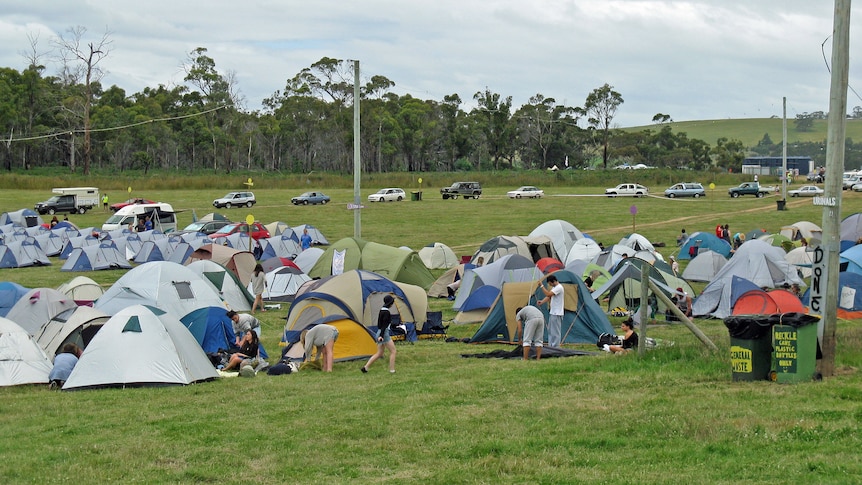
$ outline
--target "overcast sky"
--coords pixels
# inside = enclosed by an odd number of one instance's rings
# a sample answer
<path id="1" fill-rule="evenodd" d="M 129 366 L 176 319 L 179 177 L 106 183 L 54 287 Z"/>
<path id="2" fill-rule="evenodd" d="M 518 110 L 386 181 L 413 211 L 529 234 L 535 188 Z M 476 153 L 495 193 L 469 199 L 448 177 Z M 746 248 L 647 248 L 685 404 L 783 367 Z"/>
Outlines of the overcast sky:
<path id="1" fill-rule="evenodd" d="M 615 118 L 619 126 L 648 125 L 656 113 L 669 114 L 675 121 L 781 116 L 781 98 L 787 96 L 788 119 L 804 112 L 828 111 L 830 77 L 821 46 L 825 42 L 826 59 L 831 59 L 833 1 L 824 0 L 708 0 L 672 1 L 610 0 L 211 0 L 195 2 L 186 0 L 4 0 L 0 17 L 0 66 L 24 70 L 32 36 L 50 76 L 59 70 L 48 54 L 51 39 L 78 25 L 87 28 L 86 42 L 96 42 L 108 30 L 112 50 L 99 66 L 108 71 L 102 82 L 105 87 L 116 84 L 130 95 L 161 84 L 172 87 L 183 82 L 182 65 L 193 48 L 205 47 L 221 73 L 234 72 L 248 109 L 261 109 L 261 101 L 284 87 L 285 81 L 323 57 L 360 61 L 362 81 L 379 74 L 395 82 L 394 93 L 439 101 L 456 92 L 470 110 L 475 92 L 487 89 L 511 98 L 516 109 L 537 93 L 569 106 L 582 106 L 590 91 L 608 82 L 625 98 Z M 850 85 L 858 78 L 853 59 L 853 46 L 862 25 L 857 16 L 852 18 Z M 852 91 L 848 95 L 848 112 L 862 102 Z"/>

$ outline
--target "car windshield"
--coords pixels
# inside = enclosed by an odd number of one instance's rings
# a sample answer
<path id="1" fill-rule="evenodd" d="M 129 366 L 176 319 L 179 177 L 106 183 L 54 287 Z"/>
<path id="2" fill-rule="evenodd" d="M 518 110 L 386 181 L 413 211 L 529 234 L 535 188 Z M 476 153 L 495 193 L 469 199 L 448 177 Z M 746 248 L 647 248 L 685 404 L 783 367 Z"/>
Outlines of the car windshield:
<path id="1" fill-rule="evenodd" d="M 313 194 L 313 192 L 308 192 L 301 194 L 300 197 L 311 197 Z"/>
<path id="2" fill-rule="evenodd" d="M 204 222 L 196 222 L 189 225 L 184 228 L 184 230 L 191 231 L 197 231 L 204 227 L 206 224 L 205 220 Z"/>
<path id="3" fill-rule="evenodd" d="M 227 225 L 222 228 L 215 233 L 217 234 L 231 234 L 235 227 L 235 225 L 231 224 L 232 225 Z"/>

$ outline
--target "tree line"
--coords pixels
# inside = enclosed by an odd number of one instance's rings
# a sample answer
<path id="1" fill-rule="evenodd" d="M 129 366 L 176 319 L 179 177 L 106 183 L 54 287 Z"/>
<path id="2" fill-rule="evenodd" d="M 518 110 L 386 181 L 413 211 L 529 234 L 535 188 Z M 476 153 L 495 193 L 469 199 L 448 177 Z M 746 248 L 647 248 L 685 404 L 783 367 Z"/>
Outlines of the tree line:
<path id="1" fill-rule="evenodd" d="M 78 27 L 52 41 L 54 58 L 60 60 L 59 72 L 49 75 L 33 39 L 26 69 L 0 68 L 0 128 L 5 139 L 2 162 L 6 170 L 56 166 L 89 175 L 91 169 L 123 171 L 155 168 L 190 172 L 204 168 L 219 171 L 352 172 L 353 162 L 353 132 L 354 75 L 352 62 L 324 57 L 285 81 L 285 86 L 265 99 L 260 110 L 247 110 L 233 72 L 222 73 L 202 46 L 189 53 L 183 64 L 185 75 L 182 85 L 149 87 L 130 95 L 119 86 L 102 87 L 103 65 L 113 45 L 108 32 L 95 42 L 85 42 L 86 29 Z M 614 117 L 625 99 L 607 83 L 589 93 L 582 106 L 567 106 L 538 93 L 520 107 L 513 106 L 512 98 L 485 88 L 473 94 L 474 107 L 468 109 L 458 94 L 445 95 L 442 100 L 426 100 L 391 92 L 396 83 L 382 75 L 371 75 L 360 87 L 360 155 L 365 172 L 485 170 L 606 167 L 624 163 L 676 168 L 738 170 L 749 149 L 737 140 L 722 138 L 714 145 L 672 131 L 670 115 L 658 113 L 653 119 L 655 127 L 631 134 L 614 128 Z"/>

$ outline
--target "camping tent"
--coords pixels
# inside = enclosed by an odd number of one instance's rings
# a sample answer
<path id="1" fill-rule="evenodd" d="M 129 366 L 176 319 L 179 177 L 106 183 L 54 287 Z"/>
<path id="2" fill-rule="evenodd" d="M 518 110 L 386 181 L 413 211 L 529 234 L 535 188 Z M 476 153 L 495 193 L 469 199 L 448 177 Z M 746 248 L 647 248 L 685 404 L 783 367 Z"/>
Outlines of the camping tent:
<path id="1" fill-rule="evenodd" d="M 483 264 L 488 264 L 503 256 L 511 254 L 518 254 L 532 260 L 530 250 L 523 238 L 516 236 L 504 236 L 500 235 L 485 241 L 473 255 L 470 262 L 474 264 L 478 264 L 479 257 L 483 259 Z"/>
<path id="2" fill-rule="evenodd" d="M 325 324 L 333 326 L 338 330 L 338 338 L 333 345 L 333 362 L 340 362 L 361 359 L 366 359 L 376 352 L 377 347 L 374 335 L 363 325 L 341 315 L 334 315 L 323 317 L 303 327 L 290 328 L 285 331 L 284 340 L 287 347 L 282 355 L 286 358 L 300 360 L 304 358 L 304 349 L 300 343 L 301 331 L 310 329 L 319 324 Z"/>
<path id="3" fill-rule="evenodd" d="M 637 252 L 632 248 L 617 244 L 601 252 L 594 257 L 591 262 L 606 269 L 606 270 L 611 271 L 624 259 L 634 256 Z"/>
<path id="4" fill-rule="evenodd" d="M 275 257 L 286 257 L 284 258 L 294 257 L 302 251 L 297 239 L 286 233 L 283 234 L 264 239 L 258 241 L 261 248 L 261 254 L 260 259 L 267 259 Z"/>
<path id="5" fill-rule="evenodd" d="M 131 305 L 148 305 L 159 308 L 173 315 L 178 319 L 194 310 L 207 306 L 224 306 L 223 302 L 212 286 L 196 273 L 184 266 L 170 262 L 151 262 L 136 267 L 124 274 L 97 300 L 95 307 L 110 315 L 114 315 Z"/>
<path id="6" fill-rule="evenodd" d="M 380 274 L 390 279 L 428 289 L 434 281 L 433 276 L 415 251 L 411 251 L 351 237 L 342 239 L 327 248 L 307 274 L 312 278 L 319 278 L 356 269 L 360 269 Z"/>
<path id="7" fill-rule="evenodd" d="M 264 271 L 265 272 L 269 272 L 279 268 L 286 267 L 296 268 L 299 272 L 303 271 L 296 265 L 294 261 L 288 258 L 282 257 L 274 257 L 261 261 L 260 263 Z"/>
<path id="8" fill-rule="evenodd" d="M 189 264 L 194 261 L 199 260 L 212 260 L 218 263 L 234 273 L 244 287 L 250 281 L 253 270 L 257 263 L 255 257 L 251 252 L 234 249 L 218 244 L 204 244 L 194 251 L 185 264 Z"/>
<path id="9" fill-rule="evenodd" d="M 467 269 L 475 268 L 475 266 L 469 263 L 461 263 L 448 270 L 435 280 L 427 292 L 429 297 L 443 298 L 448 296 L 447 286 L 462 279 L 464 274 Z"/>
<path id="10" fill-rule="evenodd" d="M 629 258 L 623 261 L 607 282 L 600 286 L 593 285 L 592 298 L 598 301 L 602 296 L 607 295 L 608 309 L 622 307 L 631 310 L 635 310 L 640 306 L 641 294 L 642 265 L 647 263 L 635 258 Z M 686 281 L 651 265 L 649 279 L 658 286 L 669 299 L 678 287 L 689 295 L 694 297 L 694 290 Z M 657 300 L 657 309 L 662 312 L 667 310 L 666 306 L 661 300 Z M 650 289 L 647 294 L 652 295 L 653 293 Z"/>
<path id="11" fill-rule="evenodd" d="M 68 309 L 55 316 L 35 333 L 34 337 L 37 342 L 51 360 L 62 348 L 65 343 L 73 343 L 82 349 L 86 347 L 104 323 L 111 317 L 106 314 L 89 306 L 80 306 Z"/>
<path id="12" fill-rule="evenodd" d="M 211 260 L 198 260 L 190 263 L 185 267 L 198 275 L 213 288 L 214 291 L 227 303 L 229 307 L 235 311 L 247 311 L 251 310 L 251 305 L 254 301 L 254 297 L 239 281 L 236 275 L 223 266 Z"/>
<path id="13" fill-rule="evenodd" d="M 856 245 L 840 253 L 840 261 L 842 264 L 846 264 L 846 270 L 853 273 L 862 274 L 862 245 Z"/>
<path id="14" fill-rule="evenodd" d="M 483 285 L 473 290 L 460 307 L 459 311 L 453 319 L 454 323 L 462 324 L 483 322 L 489 310 L 500 293 L 500 289 L 491 285 Z"/>
<path id="15" fill-rule="evenodd" d="M 329 242 L 319 229 L 314 226 L 306 224 L 300 224 L 292 228 L 297 236 L 301 236 L 306 229 L 309 235 L 312 239 L 312 245 L 316 246 L 319 245 L 329 245 Z"/>
<path id="16" fill-rule="evenodd" d="M 575 274 L 580 276 L 583 281 L 594 271 L 599 271 L 599 276 L 593 281 L 592 288 L 597 289 L 607 282 L 611 277 L 610 272 L 597 264 L 582 260 L 573 260 L 566 265 L 565 269 Z"/>
<path id="17" fill-rule="evenodd" d="M 800 221 L 791 225 L 782 227 L 779 233 L 793 241 L 796 241 L 804 238 L 808 240 L 817 239 L 822 239 L 822 229 L 817 225 L 808 221 Z"/>
<path id="18" fill-rule="evenodd" d="M 528 237 L 547 236 L 551 241 L 559 260 L 566 258 L 577 241 L 584 239 L 583 233 L 570 223 L 563 220 L 556 219 L 547 221 L 539 225 L 529 233 Z"/>
<path id="19" fill-rule="evenodd" d="M 558 259 L 554 258 L 546 257 L 548 258 L 542 258 L 536 261 L 536 267 L 544 274 L 550 274 L 550 273 L 561 269 L 565 269 L 565 265 Z"/>
<path id="20" fill-rule="evenodd" d="M 229 350 L 235 345 L 235 337 L 232 320 L 228 318 L 225 308 L 220 306 L 208 306 L 193 311 L 184 316 L 180 321 L 185 325 L 198 343 L 206 353 L 216 353 L 220 350 Z"/>
<path id="21" fill-rule="evenodd" d="M 633 233 L 622 238 L 618 244 L 629 247 L 637 251 L 647 251 L 655 253 L 655 247 L 646 237 L 637 233 Z"/>
<path id="22" fill-rule="evenodd" d="M 312 247 L 301 251 L 293 261 L 304 273 L 308 274 L 325 252 L 322 248 Z"/>
<path id="23" fill-rule="evenodd" d="M 71 298 L 79 305 L 90 304 L 99 298 L 104 292 L 103 288 L 91 278 L 84 276 L 76 276 L 71 280 L 58 286 L 57 290 Z"/>
<path id="24" fill-rule="evenodd" d="M 0 226 L 9 224 L 13 224 L 22 227 L 31 227 L 40 226 L 45 223 L 38 214 L 32 209 L 19 209 L 19 210 L 0 214 Z"/>
<path id="25" fill-rule="evenodd" d="M 0 316 L 0 387 L 28 384 L 47 384 L 49 374 L 53 366 L 51 362 L 30 334 L 14 322 Z"/>
<path id="26" fill-rule="evenodd" d="M 521 281 L 537 281 L 542 278 L 543 274 L 529 258 L 517 254 L 508 254 L 484 266 L 471 268 L 465 271 L 453 305 L 454 309 L 461 310 L 464 303 L 473 291 L 485 285 L 490 285 L 500 290 L 504 282 Z"/>
<path id="27" fill-rule="evenodd" d="M 267 286 L 262 299 L 266 301 L 291 302 L 299 289 L 306 281 L 311 281 L 310 277 L 303 273 L 298 268 L 284 266 L 286 267 L 280 267 L 266 273 L 265 277 Z M 251 283 L 247 289 L 251 292 Z"/>
<path id="28" fill-rule="evenodd" d="M 9 311 L 17 302 L 21 297 L 28 293 L 29 289 L 24 287 L 17 283 L 11 282 L 0 282 L 0 317 L 6 317 Z"/>
<path id="29" fill-rule="evenodd" d="M 393 281 L 382 275 L 362 270 L 352 270 L 343 274 L 306 282 L 297 294 L 286 318 L 285 330 L 296 328 L 304 328 L 322 317 L 341 315 L 369 327 L 376 327 L 378 314 L 385 294 L 392 295 L 395 300 L 395 306 L 402 322 L 421 326 L 427 319 L 427 297 L 424 289 L 417 286 Z"/>
<path id="30" fill-rule="evenodd" d="M 55 316 L 63 311 L 78 306 L 75 302 L 64 294 L 50 288 L 33 288 L 21 297 L 5 316 L 19 325 L 25 330 L 32 335 Z"/>
<path id="31" fill-rule="evenodd" d="M 692 245 L 697 248 L 696 254 L 704 250 L 710 250 L 729 258 L 732 249 L 731 245 L 726 241 L 715 236 L 714 234 L 706 232 L 694 232 L 682 246 L 678 254 L 677 259 L 682 260 L 688 260 L 692 258 L 690 253 Z"/>
<path id="32" fill-rule="evenodd" d="M 720 254 L 710 250 L 706 250 L 701 252 L 689 262 L 682 274 L 682 276 L 685 280 L 692 281 L 708 282 L 713 280 L 715 276 L 727 262 L 726 258 Z"/>
<path id="33" fill-rule="evenodd" d="M 439 242 L 434 242 L 420 249 L 418 253 L 419 256 L 427 268 L 432 269 L 449 269 L 459 264 L 459 259 L 452 249 L 448 246 Z"/>
<path id="34" fill-rule="evenodd" d="M 615 333 L 607 317 L 596 302 L 591 297 L 585 285 L 578 276 L 568 271 L 563 270 L 553 273 L 565 288 L 564 313 L 562 329 L 562 343 L 596 343 L 601 333 Z M 497 342 L 508 343 L 517 343 L 517 324 L 515 320 L 516 308 L 535 302 L 545 296 L 534 282 L 514 282 L 504 284 L 498 297 L 485 320 L 470 340 L 473 343 Z M 542 306 L 541 309 L 547 321 L 548 314 L 546 306 Z"/>
<path id="35" fill-rule="evenodd" d="M 7 241 L 5 245 L 0 244 L 0 268 L 19 268 L 35 266 L 51 265 L 51 261 L 38 244 L 34 237 L 30 236 L 23 239 L 14 241 Z"/>
<path id="36" fill-rule="evenodd" d="M 719 272 L 710 284 L 706 286 L 700 296 L 694 300 L 692 309 L 695 316 L 710 315 L 717 318 L 724 318 L 731 313 L 732 306 L 730 295 L 732 278 L 737 277 L 745 279 L 753 283 L 757 288 L 774 288 L 786 284 L 804 284 L 794 267 L 784 259 L 784 250 L 772 246 L 760 239 L 756 239 L 742 244 L 729 261 Z"/>
<path id="37" fill-rule="evenodd" d="M 130 269 L 132 266 L 115 244 L 114 241 L 106 240 L 97 244 L 75 248 L 68 257 L 61 268 L 61 271 L 87 271 L 117 269 Z M 145 244 L 153 244 L 149 242 Z"/>
<path id="38" fill-rule="evenodd" d="M 84 351 L 62 390 L 73 390 L 112 387 L 130 387 L 176 385 L 184 385 L 217 378 L 218 374 L 203 350 L 189 331 L 177 318 L 156 308 L 139 305 L 134 305 L 120 311 L 105 323 Z"/>
<path id="39" fill-rule="evenodd" d="M 602 252 L 601 246 L 592 239 L 586 237 L 576 241 L 573 245 L 565 259 L 566 265 L 576 260 L 591 261 Z"/>
<path id="40" fill-rule="evenodd" d="M 59 255 L 65 242 L 64 238 L 53 231 L 46 231 L 33 236 L 36 242 L 44 252 L 46 256 L 51 257 Z"/>
<path id="41" fill-rule="evenodd" d="M 840 228 L 840 240 L 847 240 L 855 242 L 862 238 L 862 213 L 855 213 L 844 218 L 841 223 Z"/>
<path id="42" fill-rule="evenodd" d="M 856 273 L 844 271 L 839 273 L 838 305 L 837 312 L 838 318 L 847 319 L 862 319 L 862 275 Z M 805 293 L 801 300 L 804 305 L 808 306 L 810 301 L 810 287 Z"/>
<path id="43" fill-rule="evenodd" d="M 807 278 L 811 276 L 812 272 L 811 266 L 813 263 L 813 250 L 808 246 L 801 246 L 792 250 L 785 255 L 785 260 L 796 267 L 803 278 Z"/>

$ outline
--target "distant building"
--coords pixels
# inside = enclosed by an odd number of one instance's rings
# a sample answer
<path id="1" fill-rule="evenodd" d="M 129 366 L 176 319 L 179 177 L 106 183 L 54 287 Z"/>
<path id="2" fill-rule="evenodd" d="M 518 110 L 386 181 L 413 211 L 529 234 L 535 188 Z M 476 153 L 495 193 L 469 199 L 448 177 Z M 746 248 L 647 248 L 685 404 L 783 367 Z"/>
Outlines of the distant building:
<path id="1" fill-rule="evenodd" d="M 783 165 L 782 157 L 751 157 L 744 159 L 742 165 L 742 174 L 773 175 L 777 176 L 781 174 Z M 814 170 L 814 163 L 810 156 L 787 156 L 787 169 L 795 173 L 798 169 L 798 175 L 805 175 Z"/>

